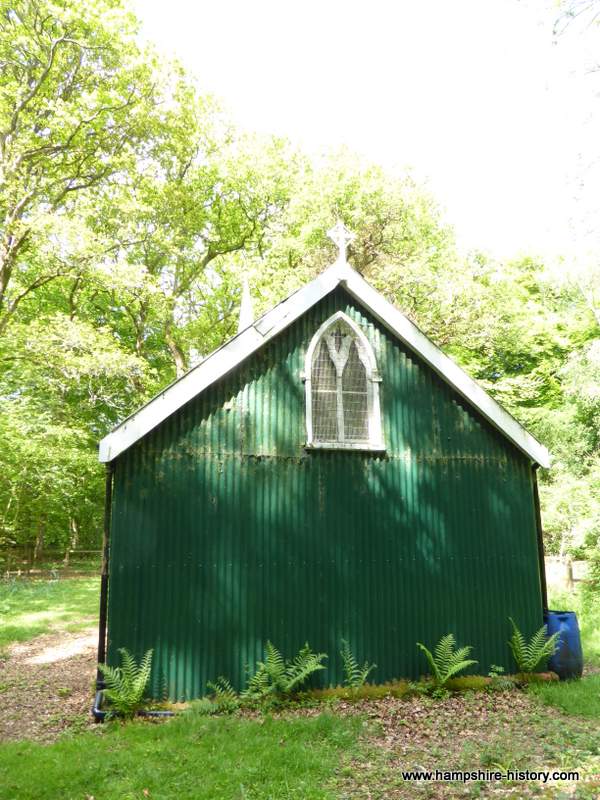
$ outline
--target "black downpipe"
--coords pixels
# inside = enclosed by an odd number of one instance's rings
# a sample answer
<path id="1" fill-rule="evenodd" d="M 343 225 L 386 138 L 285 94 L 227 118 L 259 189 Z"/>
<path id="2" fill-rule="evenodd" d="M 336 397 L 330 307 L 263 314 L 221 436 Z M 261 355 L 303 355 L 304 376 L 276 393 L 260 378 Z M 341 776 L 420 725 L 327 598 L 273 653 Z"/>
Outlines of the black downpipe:
<path id="1" fill-rule="evenodd" d="M 106 467 L 105 501 L 104 510 L 102 561 L 100 599 L 98 654 L 97 659 L 98 664 L 106 664 L 107 626 L 107 611 L 110 543 L 112 498 L 114 470 L 114 465 L 111 461 Z M 101 691 L 104 687 L 104 681 L 100 669 L 98 669 L 96 679 L 96 689 Z"/>
<path id="2" fill-rule="evenodd" d="M 546 579 L 545 558 L 540 504 L 537 475 L 537 470 L 539 465 L 534 465 L 532 470 L 533 478 L 533 488 L 536 523 L 537 532 L 538 552 L 541 590 L 543 610 L 544 614 L 548 611 L 547 582 Z"/>

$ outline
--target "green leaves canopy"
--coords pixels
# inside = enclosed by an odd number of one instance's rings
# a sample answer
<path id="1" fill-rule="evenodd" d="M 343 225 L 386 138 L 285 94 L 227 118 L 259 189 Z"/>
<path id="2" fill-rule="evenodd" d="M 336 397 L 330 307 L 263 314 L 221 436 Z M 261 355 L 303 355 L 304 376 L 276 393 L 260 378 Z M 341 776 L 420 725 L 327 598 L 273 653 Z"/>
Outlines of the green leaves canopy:
<path id="1" fill-rule="evenodd" d="M 80 541 L 98 547 L 103 473 L 96 461 L 96 442 L 119 420 L 236 331 L 242 274 L 250 279 L 257 314 L 288 295 L 332 261 L 335 251 L 325 232 L 339 217 L 357 233 L 348 255 L 353 266 L 456 359 L 552 449 L 555 467 L 541 483 L 549 552 L 597 552 L 600 532 L 598 359 L 600 274 L 596 266 L 579 272 L 527 258 L 501 264 L 478 252 L 461 257 L 432 197 L 408 175 L 392 174 L 345 151 L 311 160 L 284 141 L 243 135 L 229 123 L 212 97 L 201 93 L 179 65 L 163 63 L 136 41 L 137 22 L 119 0 L 96 0 L 82 5 L 71 0 L 0 0 L 0 60 L 4 68 L 0 97 L 0 475 L 0 541 L 31 545 L 36 540 L 67 547 L 76 528 Z"/>

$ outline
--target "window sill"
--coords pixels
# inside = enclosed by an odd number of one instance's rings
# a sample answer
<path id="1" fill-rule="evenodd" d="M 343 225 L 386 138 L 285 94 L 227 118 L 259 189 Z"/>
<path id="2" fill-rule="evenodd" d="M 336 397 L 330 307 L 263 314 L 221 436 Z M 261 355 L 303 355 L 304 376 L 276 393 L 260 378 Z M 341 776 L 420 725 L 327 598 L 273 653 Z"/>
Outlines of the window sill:
<path id="1" fill-rule="evenodd" d="M 308 443 L 304 446 L 306 450 L 344 450 L 351 451 L 374 452 L 383 452 L 387 449 L 384 444 L 377 444 L 365 442 L 314 442 Z"/>

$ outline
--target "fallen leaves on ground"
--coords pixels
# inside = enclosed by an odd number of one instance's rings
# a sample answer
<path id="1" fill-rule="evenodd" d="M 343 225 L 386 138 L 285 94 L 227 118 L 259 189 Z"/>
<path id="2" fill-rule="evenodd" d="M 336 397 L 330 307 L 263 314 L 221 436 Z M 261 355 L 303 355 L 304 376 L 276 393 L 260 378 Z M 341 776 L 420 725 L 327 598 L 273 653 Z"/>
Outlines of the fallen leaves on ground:
<path id="1" fill-rule="evenodd" d="M 52 741 L 67 730 L 79 730 L 92 725 L 91 710 L 93 681 L 95 676 L 97 633 L 96 628 L 76 633 L 62 631 L 40 636 L 28 642 L 13 644 L 8 652 L 8 658 L 0 660 L 0 741 L 28 739 L 46 742 Z"/>

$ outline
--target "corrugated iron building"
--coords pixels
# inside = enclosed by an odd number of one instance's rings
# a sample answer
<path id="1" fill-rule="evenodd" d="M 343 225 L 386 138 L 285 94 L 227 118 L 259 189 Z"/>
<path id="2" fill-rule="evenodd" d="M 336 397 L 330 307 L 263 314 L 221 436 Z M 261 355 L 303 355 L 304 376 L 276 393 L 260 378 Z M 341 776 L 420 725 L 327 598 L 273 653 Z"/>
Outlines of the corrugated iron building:
<path id="1" fill-rule="evenodd" d="M 225 674 L 237 688 L 244 686 L 246 671 L 262 658 L 267 639 L 292 656 L 307 640 L 313 649 L 329 653 L 328 669 L 320 677 L 326 685 L 341 682 L 340 641 L 346 639 L 358 657 L 378 664 L 373 680 L 416 677 L 427 669 L 415 642 L 432 643 L 452 631 L 460 644 L 471 644 L 483 674 L 495 663 L 511 669 L 507 644 L 509 614 L 529 633 L 542 624 L 544 586 L 535 468 L 547 458 L 544 449 L 482 392 L 470 399 L 447 364 L 432 366 L 437 347 L 412 347 L 391 329 L 388 303 L 376 308 L 371 287 L 368 306 L 359 299 L 365 281 L 338 262 L 314 292 L 293 297 L 260 320 L 211 357 L 213 371 L 185 391 L 179 381 L 105 440 L 101 458 L 109 463 L 112 487 L 108 606 L 108 663 L 118 663 L 117 648 L 124 646 L 137 655 L 154 647 L 153 693 L 181 699 L 201 696 L 209 680 Z M 319 447 L 318 431 L 307 448 L 307 353 L 317 331 L 340 311 L 366 339 L 375 362 L 381 431 L 372 448 L 348 438 L 345 446 Z M 351 327 L 330 338 L 334 353 Z"/>

